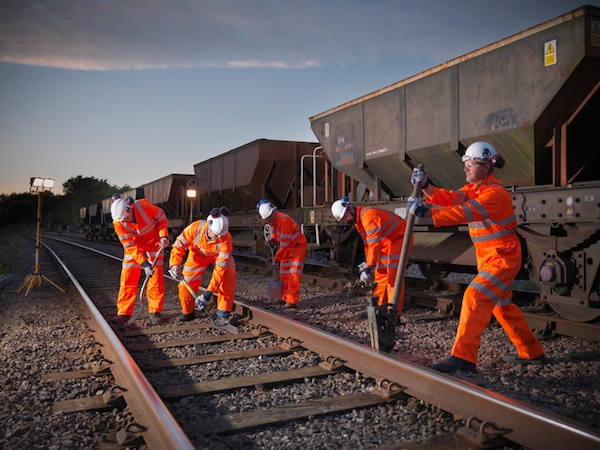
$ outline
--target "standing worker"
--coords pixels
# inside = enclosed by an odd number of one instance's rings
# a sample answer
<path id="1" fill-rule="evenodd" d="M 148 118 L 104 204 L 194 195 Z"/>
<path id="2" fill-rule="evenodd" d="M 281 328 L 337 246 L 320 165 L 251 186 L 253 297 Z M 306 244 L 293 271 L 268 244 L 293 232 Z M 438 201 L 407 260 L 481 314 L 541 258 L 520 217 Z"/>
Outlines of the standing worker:
<path id="1" fill-rule="evenodd" d="M 467 184 L 458 190 L 448 190 L 434 187 L 429 182 L 425 171 L 415 167 L 411 180 L 414 184 L 420 180 L 428 202 L 438 206 L 430 210 L 417 199 L 410 197 L 407 210 L 418 217 L 432 217 L 435 227 L 458 225 L 468 223 L 469 233 L 475 247 L 478 273 L 464 293 L 456 337 L 449 359 L 433 362 L 433 369 L 447 373 L 453 373 L 459 370 L 465 372 L 475 372 L 481 335 L 487 326 L 493 314 L 517 349 L 519 355 L 505 355 L 504 360 L 511 363 L 544 364 L 545 357 L 540 343 L 531 330 L 518 306 L 512 303 L 512 285 L 521 267 L 521 246 L 516 232 L 517 226 L 509 193 L 493 172 L 494 167 L 502 168 L 505 162 L 492 146 L 485 142 L 475 142 L 468 147 L 462 158 Z"/>
<path id="2" fill-rule="evenodd" d="M 225 207 L 212 209 L 206 220 L 198 220 L 188 225 L 178 237 L 172 247 L 169 264 L 170 268 L 169 273 L 176 279 L 184 278 L 194 292 L 198 292 L 204 274 L 209 265 L 214 265 L 211 279 L 204 293 L 196 299 L 196 306 L 201 310 L 205 308 L 214 293 L 217 297 L 217 317 L 214 324 L 221 326 L 229 324 L 229 319 L 233 306 L 237 274 L 235 262 L 232 254 L 233 248 L 232 237 L 229 231 L 229 210 Z M 192 321 L 197 317 L 194 308 L 194 298 L 182 281 L 178 287 L 182 313 L 176 320 L 180 322 Z M 189 252 L 182 269 L 181 265 L 186 251 Z"/>
<path id="3" fill-rule="evenodd" d="M 124 249 L 124 256 L 120 281 L 120 287 L 117 302 L 117 315 L 113 322 L 121 324 L 127 322 L 133 313 L 141 270 L 149 277 L 147 288 L 149 319 L 152 326 L 160 323 L 164 300 L 164 276 L 163 251 L 158 254 L 159 246 L 165 247 L 169 245 L 167 218 L 163 210 L 146 199 L 142 199 L 135 201 L 131 197 L 123 198 L 118 194 L 114 194 L 111 206 L 111 215 L 115 231 Z M 153 267 L 150 261 L 155 261 Z"/>
<path id="4" fill-rule="evenodd" d="M 276 211 L 276 207 L 267 200 L 263 199 L 257 204 L 256 208 L 261 218 L 269 223 L 272 229 L 272 235 L 267 243 L 271 248 L 279 244 L 279 248 L 274 257 L 274 264 L 279 264 L 280 270 L 280 278 L 283 282 L 283 293 L 282 300 L 285 308 L 296 308 L 299 301 L 300 288 L 307 246 L 307 240 L 297 223 L 288 215 L 282 212 Z"/>
<path id="5" fill-rule="evenodd" d="M 348 225 L 354 225 L 362 238 L 364 246 L 365 260 L 359 267 L 360 271 L 360 281 L 369 281 L 374 269 L 374 280 L 376 284 L 373 294 L 378 297 L 378 305 L 391 304 L 405 231 L 406 223 L 402 218 L 390 211 L 372 207 L 361 207 L 352 205 L 346 196 L 332 204 L 331 210 L 332 214 L 337 221 Z M 404 284 L 399 295 L 398 313 L 401 314 L 404 296 Z"/>

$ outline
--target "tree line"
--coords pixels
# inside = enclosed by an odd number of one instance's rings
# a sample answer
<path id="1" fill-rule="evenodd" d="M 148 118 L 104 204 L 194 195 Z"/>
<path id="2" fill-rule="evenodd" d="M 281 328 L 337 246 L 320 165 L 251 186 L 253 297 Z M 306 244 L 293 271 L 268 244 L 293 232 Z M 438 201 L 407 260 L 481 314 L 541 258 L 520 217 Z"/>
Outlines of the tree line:
<path id="1" fill-rule="evenodd" d="M 97 203 L 117 192 L 123 192 L 132 188 L 127 185 L 121 187 L 109 184 L 106 180 L 78 175 L 69 179 L 63 183 L 63 195 L 56 195 L 51 192 L 42 192 L 42 207 L 41 226 L 45 229 L 61 230 L 76 229 L 80 226 L 81 219 L 79 214 L 80 208 Z M 35 224 L 37 216 L 37 206 L 38 194 L 30 192 L 17 194 L 0 194 L 0 226 L 15 225 L 24 225 Z"/>

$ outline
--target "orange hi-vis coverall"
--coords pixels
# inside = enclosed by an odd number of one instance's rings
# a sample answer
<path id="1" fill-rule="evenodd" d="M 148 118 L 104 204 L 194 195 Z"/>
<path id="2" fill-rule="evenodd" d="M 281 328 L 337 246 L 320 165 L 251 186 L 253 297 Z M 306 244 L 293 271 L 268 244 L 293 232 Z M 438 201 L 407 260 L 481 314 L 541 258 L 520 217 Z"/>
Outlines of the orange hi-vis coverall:
<path id="1" fill-rule="evenodd" d="M 390 304 L 392 300 L 406 225 L 404 220 L 393 212 L 377 208 L 356 206 L 356 221 L 355 226 L 363 240 L 366 265 L 375 269 L 374 278 L 376 285 L 373 294 L 379 298 L 378 305 Z M 401 315 L 404 296 L 404 284 L 399 294 L 398 313 Z"/>
<path id="2" fill-rule="evenodd" d="M 478 273 L 464 293 L 457 333 L 451 355 L 473 363 L 477 362 L 480 337 L 487 326 L 493 314 L 504 329 L 517 349 L 521 358 L 532 359 L 542 355 L 543 350 L 539 341 L 532 332 L 518 306 L 512 303 L 512 291 L 511 286 L 521 267 L 521 246 L 516 232 L 517 226 L 510 195 L 504 186 L 492 172 L 479 187 L 470 183 L 455 191 L 436 188 L 427 201 L 443 208 L 431 208 L 433 223 L 437 227 L 463 224 L 468 223 L 470 236 L 475 246 Z"/>
<path id="3" fill-rule="evenodd" d="M 282 300 L 288 303 L 297 305 L 299 301 L 301 278 L 303 271 L 307 245 L 307 239 L 296 222 L 291 217 L 284 213 L 277 211 L 273 211 L 276 216 L 275 221 L 271 224 L 273 231 L 271 238 L 279 244 L 279 248 L 274 257 L 274 261 L 280 263 L 280 278 L 283 282 L 283 291 Z"/>
<path id="4" fill-rule="evenodd" d="M 168 237 L 167 218 L 162 208 L 156 206 L 146 199 L 141 199 L 134 202 L 132 206 L 133 212 L 132 222 L 123 223 L 118 221 L 113 221 L 114 229 L 124 249 L 124 256 L 122 267 L 119 292 L 117 302 L 117 315 L 132 315 L 136 298 L 141 270 L 141 264 L 147 261 L 152 262 L 156 257 L 161 237 Z M 162 312 L 164 300 L 164 276 L 163 253 L 161 252 L 155 264 L 155 270 L 147 285 L 148 309 L 149 313 Z"/>
<path id="5" fill-rule="evenodd" d="M 233 308 L 237 273 L 234 259 L 232 255 L 233 248 L 232 237 L 229 232 L 218 238 L 210 240 L 207 233 L 208 223 L 204 220 L 198 220 L 186 227 L 173 244 L 170 255 L 169 266 L 181 265 L 186 251 L 189 252 L 182 270 L 182 276 L 196 293 L 202 282 L 202 278 L 209 265 L 214 265 L 211 279 L 206 289 L 218 296 L 217 303 L 217 310 L 228 314 Z M 195 308 L 195 301 L 193 296 L 185 287 L 183 283 L 179 283 L 179 297 L 183 314 L 191 314 Z"/>

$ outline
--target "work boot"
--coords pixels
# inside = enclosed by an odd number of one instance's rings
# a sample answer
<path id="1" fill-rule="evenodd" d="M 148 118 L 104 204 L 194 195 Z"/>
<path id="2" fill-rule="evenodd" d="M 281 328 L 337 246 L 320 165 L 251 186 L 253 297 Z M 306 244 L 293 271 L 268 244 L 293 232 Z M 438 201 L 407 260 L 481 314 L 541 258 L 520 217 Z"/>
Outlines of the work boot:
<path id="1" fill-rule="evenodd" d="M 228 317 L 218 316 L 215 319 L 215 325 L 218 326 L 225 326 L 230 325 L 230 321 Z"/>
<path id="2" fill-rule="evenodd" d="M 516 364 L 524 364 L 539 365 L 543 365 L 547 363 L 547 359 L 543 354 L 533 359 L 523 358 L 517 355 L 506 354 L 503 358 L 504 361 L 509 363 Z"/>
<path id="3" fill-rule="evenodd" d="M 117 315 L 117 316 L 111 319 L 111 322 L 115 324 L 123 324 L 129 321 L 131 317 L 130 315 Z"/>
<path id="4" fill-rule="evenodd" d="M 476 364 L 453 356 L 450 356 L 447 360 L 433 361 L 432 368 L 435 370 L 445 373 L 454 373 L 458 371 L 465 373 L 476 373 Z"/>
<path id="5" fill-rule="evenodd" d="M 154 325 L 159 325 L 162 321 L 162 317 L 160 313 L 156 312 L 158 313 L 149 313 L 149 321 L 151 325 L 156 326 Z"/>
<path id="6" fill-rule="evenodd" d="M 295 304 L 287 302 L 285 302 L 284 308 L 287 309 L 293 308 L 297 308 L 298 306 Z"/>
<path id="7" fill-rule="evenodd" d="M 183 314 L 179 315 L 176 319 L 176 322 L 185 322 L 194 320 L 196 318 L 196 314 L 195 311 L 190 312 L 192 313 L 187 314 Z"/>

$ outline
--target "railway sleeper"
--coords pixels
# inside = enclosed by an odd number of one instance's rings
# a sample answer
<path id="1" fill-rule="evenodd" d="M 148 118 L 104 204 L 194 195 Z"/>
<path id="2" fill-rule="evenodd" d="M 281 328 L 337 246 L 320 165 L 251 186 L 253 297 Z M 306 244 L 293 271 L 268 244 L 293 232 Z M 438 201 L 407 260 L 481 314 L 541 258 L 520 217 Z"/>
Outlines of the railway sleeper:
<path id="1" fill-rule="evenodd" d="M 53 410 L 56 413 L 65 413 L 87 411 L 93 410 L 106 411 L 114 409 L 122 409 L 127 405 L 123 394 L 128 390 L 119 386 L 113 386 L 110 390 L 106 392 L 101 396 L 96 396 L 59 401 L 54 403 Z"/>
<path id="2" fill-rule="evenodd" d="M 370 393 L 355 393 L 336 397 L 315 400 L 289 405 L 284 405 L 273 408 L 227 415 L 220 417 L 195 421 L 185 425 L 185 429 L 188 434 L 199 436 L 207 436 L 237 432 L 253 428 L 272 426 L 295 420 L 309 419 L 313 417 L 380 405 L 389 402 L 389 399 Z"/>

